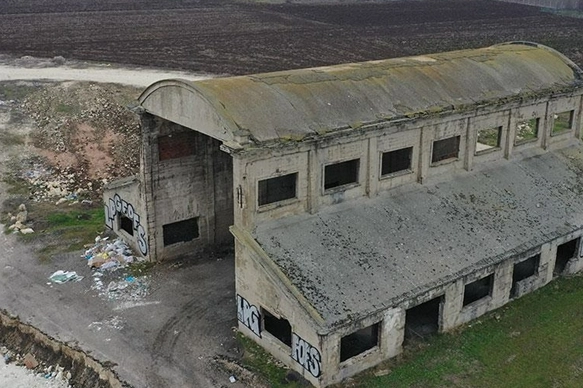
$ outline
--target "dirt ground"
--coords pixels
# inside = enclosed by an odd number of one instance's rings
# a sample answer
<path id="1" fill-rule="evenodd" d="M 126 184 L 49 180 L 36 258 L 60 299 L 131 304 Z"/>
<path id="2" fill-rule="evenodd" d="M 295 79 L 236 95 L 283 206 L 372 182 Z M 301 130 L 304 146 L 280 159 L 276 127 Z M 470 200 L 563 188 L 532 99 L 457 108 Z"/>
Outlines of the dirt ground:
<path id="1" fill-rule="evenodd" d="M 533 7 L 487 0 L 394 1 L 375 4 L 308 5 L 304 4 L 257 4 L 227 0 L 52 0 L 0 1 L 0 23 L 2 30 L 0 53 L 16 56 L 54 57 L 178 69 L 201 72 L 243 74 L 421 54 L 457 49 L 479 47 L 512 40 L 533 41 L 548 45 L 564 53 L 578 64 L 583 66 L 583 19 L 556 16 Z"/>

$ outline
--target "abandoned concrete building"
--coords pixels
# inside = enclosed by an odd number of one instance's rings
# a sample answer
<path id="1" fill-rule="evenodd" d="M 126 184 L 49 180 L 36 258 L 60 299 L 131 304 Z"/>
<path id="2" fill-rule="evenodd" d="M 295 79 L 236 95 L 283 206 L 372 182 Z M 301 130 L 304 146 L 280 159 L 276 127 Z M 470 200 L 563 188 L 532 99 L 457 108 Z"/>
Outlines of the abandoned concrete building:
<path id="1" fill-rule="evenodd" d="M 104 194 L 108 225 L 151 261 L 169 259 L 215 244 L 235 244 L 238 329 L 318 387 L 327 386 L 399 354 L 407 341 L 452 329 L 550 282 L 555 276 L 577 272 L 583 267 L 581 236 L 583 232 L 583 155 L 580 141 L 582 118 L 583 73 L 572 61 L 548 47 L 528 42 L 513 42 L 480 49 L 299 70 L 197 81 L 163 80 L 148 87 L 139 98 L 143 133 L 141 170 L 138 176 L 111 183 Z"/>

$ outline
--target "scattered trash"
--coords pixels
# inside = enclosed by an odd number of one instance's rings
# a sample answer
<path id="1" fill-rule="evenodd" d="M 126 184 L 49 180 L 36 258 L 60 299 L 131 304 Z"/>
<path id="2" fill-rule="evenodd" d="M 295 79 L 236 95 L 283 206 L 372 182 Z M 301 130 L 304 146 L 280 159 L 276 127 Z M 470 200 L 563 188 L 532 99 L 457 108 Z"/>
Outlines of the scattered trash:
<path id="1" fill-rule="evenodd" d="M 231 375 L 229 379 L 231 383 L 235 383 L 237 381 L 235 377 L 236 376 Z"/>
<path id="2" fill-rule="evenodd" d="M 48 278 L 54 283 L 61 284 L 67 282 L 73 282 L 71 281 L 77 282 L 83 279 L 83 277 L 78 275 L 75 271 L 65 271 L 59 270 L 55 272 Z"/>
<path id="3" fill-rule="evenodd" d="M 93 331 L 101 331 L 104 327 L 107 328 L 117 330 L 121 330 L 124 328 L 125 324 L 122 318 L 118 316 L 112 316 L 105 320 L 100 322 L 93 322 L 87 327 Z"/>
<path id="4" fill-rule="evenodd" d="M 107 238 L 102 238 L 98 236 L 95 240 L 95 244 L 85 252 L 83 256 L 87 261 L 88 265 L 93 268 L 98 268 L 102 270 L 110 270 L 114 271 L 136 261 L 143 261 L 143 257 L 135 257 L 127 244 L 119 238 L 110 243 Z"/>

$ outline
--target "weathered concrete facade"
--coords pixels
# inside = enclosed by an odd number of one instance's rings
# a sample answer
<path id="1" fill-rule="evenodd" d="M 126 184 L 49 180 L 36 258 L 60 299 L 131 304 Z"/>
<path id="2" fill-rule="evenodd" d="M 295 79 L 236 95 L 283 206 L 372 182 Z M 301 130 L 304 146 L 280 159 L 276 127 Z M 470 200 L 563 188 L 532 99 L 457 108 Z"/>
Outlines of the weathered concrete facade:
<path id="1" fill-rule="evenodd" d="M 498 0 L 500 1 L 527 5 L 545 8 L 564 10 L 583 10 L 583 0 Z"/>
<path id="2" fill-rule="evenodd" d="M 583 219 L 583 153 L 580 143 L 582 120 L 582 70 L 554 50 L 531 43 L 511 43 L 482 49 L 301 70 L 191 82 L 168 80 L 151 85 L 140 98 L 144 133 L 142 169 L 139 178 L 113 184 L 105 194 L 112 227 L 139 247 L 146 245 L 145 255 L 156 260 L 172 258 L 210 244 L 227 243 L 235 237 L 237 307 L 240 330 L 317 386 L 327 386 L 399 354 L 405 342 L 433 333 L 447 331 L 548 283 L 554 276 L 581 271 Z"/>

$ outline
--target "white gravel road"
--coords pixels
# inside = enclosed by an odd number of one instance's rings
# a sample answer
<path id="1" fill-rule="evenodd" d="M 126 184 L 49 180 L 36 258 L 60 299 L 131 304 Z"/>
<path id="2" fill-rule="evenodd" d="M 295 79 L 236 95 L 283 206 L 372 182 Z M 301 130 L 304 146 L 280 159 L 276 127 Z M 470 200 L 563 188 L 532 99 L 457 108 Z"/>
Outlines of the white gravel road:
<path id="1" fill-rule="evenodd" d="M 0 357 L 0 387 L 5 388 L 70 388 L 70 386 L 65 382 L 61 380 L 51 379 L 47 379 L 42 376 L 34 374 L 34 373 L 22 366 L 18 366 L 14 364 L 6 364 L 3 357 Z"/>

